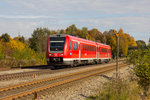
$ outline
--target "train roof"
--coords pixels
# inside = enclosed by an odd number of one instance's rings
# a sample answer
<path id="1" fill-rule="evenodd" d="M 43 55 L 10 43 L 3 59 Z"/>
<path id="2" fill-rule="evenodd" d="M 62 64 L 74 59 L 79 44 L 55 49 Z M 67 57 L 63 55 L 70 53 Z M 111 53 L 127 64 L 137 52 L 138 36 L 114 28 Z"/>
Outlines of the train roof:
<path id="1" fill-rule="evenodd" d="M 92 43 L 95 43 L 93 44 L 97 45 L 95 44 L 100 45 L 104 47 L 108 47 L 107 48 L 109 47 L 110 49 L 110 46 L 105 44 L 96 42 L 94 41 L 88 40 L 81 38 L 77 37 L 79 36 L 74 36 L 66 34 L 53 34 L 55 35 L 50 35 L 50 37 L 67 37 L 68 36 L 70 38 L 75 39 L 81 41 Z"/>
<path id="2" fill-rule="evenodd" d="M 81 38 L 69 35 L 68 36 L 74 39 L 76 39 L 81 40 L 86 42 L 95 43 L 96 46 L 96 44 L 107 48 L 112 48 L 110 46 L 105 44 L 96 42 L 94 41 L 88 40 Z"/>

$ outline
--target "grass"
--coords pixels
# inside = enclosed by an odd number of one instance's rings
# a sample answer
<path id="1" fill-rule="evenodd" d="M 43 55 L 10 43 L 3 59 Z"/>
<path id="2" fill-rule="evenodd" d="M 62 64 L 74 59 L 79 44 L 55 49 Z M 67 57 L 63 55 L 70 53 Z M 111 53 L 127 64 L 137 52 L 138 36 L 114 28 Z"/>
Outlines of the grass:
<path id="1" fill-rule="evenodd" d="M 131 82 L 127 80 L 120 78 L 119 79 L 115 80 L 117 79 L 113 79 L 109 81 L 104 83 L 102 88 L 103 89 L 99 91 L 99 93 L 94 96 L 89 96 L 91 97 L 86 98 L 86 100 L 140 100 L 140 90 L 136 82 L 134 81 L 135 82 Z"/>

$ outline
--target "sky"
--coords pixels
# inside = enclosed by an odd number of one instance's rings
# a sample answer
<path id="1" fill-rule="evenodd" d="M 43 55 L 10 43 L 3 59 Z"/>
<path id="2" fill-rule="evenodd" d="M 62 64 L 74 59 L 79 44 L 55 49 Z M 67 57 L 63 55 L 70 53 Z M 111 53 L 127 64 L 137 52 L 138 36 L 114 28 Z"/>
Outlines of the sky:
<path id="1" fill-rule="evenodd" d="M 121 27 L 124 31 L 124 32 L 129 34 L 134 37 L 135 40 L 144 40 L 147 44 L 150 37 L 150 0 L 0 0 L 0 35 L 4 33 L 8 33 L 11 37 L 16 37 L 14 36 L 22 35 L 26 37 L 27 38 L 31 37 L 31 35 L 36 28 L 41 27 L 47 28 L 51 30 L 65 29 L 69 26 L 73 24 L 75 24 L 77 28 L 87 27 L 89 30 L 95 28 L 102 32 L 107 31 L 111 30 L 109 29 L 114 29 L 118 31 Z"/>

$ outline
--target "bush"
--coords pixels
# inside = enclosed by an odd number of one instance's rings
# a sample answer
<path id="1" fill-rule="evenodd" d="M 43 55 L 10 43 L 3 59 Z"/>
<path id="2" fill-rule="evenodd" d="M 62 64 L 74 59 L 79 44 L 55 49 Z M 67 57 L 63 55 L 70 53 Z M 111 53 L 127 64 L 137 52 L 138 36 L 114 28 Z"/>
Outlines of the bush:
<path id="1" fill-rule="evenodd" d="M 9 67 L 13 67 L 21 65 L 22 66 L 26 66 L 39 65 L 46 64 L 46 62 L 45 53 L 42 53 L 36 52 L 27 46 L 28 45 L 20 41 L 19 42 L 17 36 L 15 39 L 11 39 L 11 37 L 9 42 L 4 42 L 2 38 L 2 40 L 0 40 L 0 61 L 1 59 L 0 65 L 4 67 L 9 66 Z"/>
<path id="2" fill-rule="evenodd" d="M 3 60 L 4 59 L 4 55 L 1 43 L 0 44 L 0 60 Z"/>
<path id="3" fill-rule="evenodd" d="M 134 71 L 137 77 L 138 77 L 138 81 L 139 85 L 143 88 L 144 92 L 144 95 L 147 96 L 147 93 L 149 89 L 150 85 L 150 60 L 149 62 L 150 58 L 150 48 L 147 49 L 141 48 L 139 50 L 131 51 L 130 54 L 128 58 L 129 58 L 129 62 L 133 64 L 134 64 L 135 68 L 134 66 Z"/>
<path id="4" fill-rule="evenodd" d="M 138 85 L 134 85 L 137 83 L 132 83 L 124 79 L 121 79 L 121 78 L 117 80 L 115 79 L 112 80 L 104 83 L 101 91 L 95 96 L 88 97 L 87 100 L 138 100 L 139 96 L 139 91 L 137 87 L 136 86 Z"/>
<path id="5" fill-rule="evenodd" d="M 19 64 L 23 65 L 31 65 L 42 64 L 46 64 L 45 55 L 41 53 L 37 53 L 33 50 L 29 48 L 25 48 L 27 49 L 19 50 L 15 50 L 13 54 L 11 56 L 12 58 L 16 58 L 14 59 L 19 62 L 24 62 Z M 29 64 L 27 64 L 23 63 L 25 62 Z"/>

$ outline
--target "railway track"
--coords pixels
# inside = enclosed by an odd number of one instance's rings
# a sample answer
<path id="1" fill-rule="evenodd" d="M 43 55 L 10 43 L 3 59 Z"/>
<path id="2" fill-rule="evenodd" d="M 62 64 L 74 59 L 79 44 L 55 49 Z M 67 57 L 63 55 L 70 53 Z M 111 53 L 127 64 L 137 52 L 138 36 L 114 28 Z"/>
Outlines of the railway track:
<path id="1" fill-rule="evenodd" d="M 25 97 L 31 95 L 33 95 L 33 93 L 37 92 L 50 88 L 58 86 L 64 84 L 75 81 L 91 76 L 102 73 L 113 70 L 115 69 L 115 65 L 108 65 L 110 66 L 105 66 L 105 67 L 90 69 L 77 72 L 72 73 L 59 76 L 57 76 L 49 78 L 44 79 L 31 82 L 18 85 L 8 87 L 4 88 L 1 88 L 0 91 L 0 100 L 10 100 L 15 99 L 21 97 Z M 120 64 L 119 68 L 120 67 L 123 67 L 128 65 L 126 64 Z"/>
<path id="2" fill-rule="evenodd" d="M 4 81 L 9 80 L 22 78 L 27 77 L 33 77 L 33 74 L 36 74 L 37 76 L 47 74 L 52 74 L 57 72 L 64 71 L 63 69 L 59 70 L 54 70 L 56 71 L 52 70 L 54 71 L 48 69 L 44 70 L 45 69 L 38 71 L 24 72 L 16 73 L 8 74 L 0 75 L 0 81 Z M 80 67 L 75 67 L 72 69 L 77 69 Z M 113 63 L 116 61 L 112 61 L 109 63 Z M 126 60 L 121 60 L 118 62 L 124 61 Z M 69 70 L 73 70 L 71 69 L 66 69 Z M 104 63 L 103 65 L 105 65 Z M 85 65 L 84 67 L 86 67 Z"/>
<path id="3" fill-rule="evenodd" d="M 16 73 L 8 74 L 0 75 L 0 81 L 8 80 L 21 78 L 26 77 L 32 77 L 34 73 L 35 74 L 37 75 L 48 74 L 53 73 L 53 72 L 47 69 L 46 70 L 34 71 L 28 72 L 24 72 Z"/>

